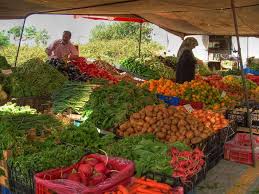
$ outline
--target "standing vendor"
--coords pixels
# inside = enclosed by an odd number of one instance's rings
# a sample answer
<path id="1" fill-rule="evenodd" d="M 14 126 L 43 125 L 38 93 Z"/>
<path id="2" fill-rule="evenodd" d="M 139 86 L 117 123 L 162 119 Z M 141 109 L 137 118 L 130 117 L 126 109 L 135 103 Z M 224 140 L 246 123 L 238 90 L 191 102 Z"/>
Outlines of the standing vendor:
<path id="1" fill-rule="evenodd" d="M 57 40 L 47 47 L 45 51 L 51 60 L 52 59 L 59 59 L 65 61 L 67 61 L 67 59 L 75 59 L 77 58 L 79 54 L 78 51 L 74 45 L 70 42 L 71 36 L 71 32 L 69 31 L 64 31 L 63 34 L 62 39 Z"/>
<path id="2" fill-rule="evenodd" d="M 178 61 L 176 67 L 176 83 L 180 83 L 181 84 L 187 81 L 187 82 L 191 81 L 195 79 L 195 66 L 196 64 L 202 62 L 198 60 L 197 60 L 194 55 L 192 51 L 197 45 L 198 47 L 198 43 L 196 39 L 192 37 L 187 37 L 182 43 L 177 54 Z"/>

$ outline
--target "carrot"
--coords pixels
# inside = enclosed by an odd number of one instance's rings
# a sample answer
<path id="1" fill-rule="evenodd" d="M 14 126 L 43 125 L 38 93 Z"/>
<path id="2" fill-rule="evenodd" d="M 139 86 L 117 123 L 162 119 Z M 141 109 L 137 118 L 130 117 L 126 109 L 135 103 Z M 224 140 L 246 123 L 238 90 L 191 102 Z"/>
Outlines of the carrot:
<path id="1" fill-rule="evenodd" d="M 158 183 L 154 181 L 153 182 L 149 181 L 147 181 L 149 182 L 145 181 L 139 179 L 135 179 L 135 182 L 141 184 L 146 185 L 148 186 L 157 188 L 168 191 L 169 190 L 172 188 L 170 186 L 166 184 Z"/>
<path id="2" fill-rule="evenodd" d="M 127 188 L 122 185 L 119 185 L 118 187 L 118 191 L 121 191 L 122 193 L 123 194 L 129 194 L 128 190 L 127 189 Z"/>
<path id="3" fill-rule="evenodd" d="M 137 192 L 141 192 L 147 194 L 164 194 L 161 192 L 154 191 L 152 190 L 146 189 L 139 187 L 137 190 Z"/>

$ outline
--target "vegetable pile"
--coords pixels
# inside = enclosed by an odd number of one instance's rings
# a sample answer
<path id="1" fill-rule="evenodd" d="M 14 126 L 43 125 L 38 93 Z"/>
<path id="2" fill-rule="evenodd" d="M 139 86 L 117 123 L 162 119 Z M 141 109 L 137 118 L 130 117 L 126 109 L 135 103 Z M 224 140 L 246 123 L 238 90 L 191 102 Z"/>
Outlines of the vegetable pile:
<path id="1" fill-rule="evenodd" d="M 86 58 L 78 58 L 78 59 L 71 62 L 73 64 L 77 67 L 78 67 L 82 74 L 83 73 L 84 73 L 94 78 L 101 78 L 109 80 L 115 83 L 119 82 L 118 81 L 114 76 L 104 69 L 97 66 L 96 64 L 92 63 L 87 63 L 85 59 Z"/>
<path id="2" fill-rule="evenodd" d="M 202 123 L 190 114 L 184 111 L 178 110 L 171 106 L 167 108 L 162 103 L 161 105 L 147 106 L 140 111 L 131 115 L 130 119 L 126 122 L 121 125 L 117 131 L 118 136 L 130 136 L 140 134 L 151 133 L 155 135 L 159 139 L 163 141 L 169 142 L 182 141 L 187 144 L 195 144 L 200 142 L 213 134 L 213 130 L 207 127 Z"/>
<path id="3" fill-rule="evenodd" d="M 172 174 L 172 169 L 170 165 L 170 157 L 168 154 L 169 149 L 167 145 L 157 140 L 151 135 L 142 135 L 136 136 L 128 137 L 121 139 L 113 143 L 108 146 L 103 148 L 107 151 L 108 155 L 122 157 L 134 161 L 136 169 L 136 175 L 139 176 L 147 172 L 157 172 L 165 174 L 171 176 Z"/>
<path id="4" fill-rule="evenodd" d="M 78 113 L 79 114 L 83 112 L 83 108 L 85 104 L 89 99 L 93 89 L 99 85 L 85 83 L 77 82 L 66 82 L 63 86 L 63 87 L 56 91 L 53 96 L 53 111 L 56 113 L 62 113 L 67 110 L 69 109 L 70 110 L 74 113 Z"/>
<path id="5" fill-rule="evenodd" d="M 204 164 L 205 164 L 204 157 L 204 153 L 196 147 L 193 151 L 189 150 L 180 150 L 176 148 L 178 147 L 172 147 L 171 152 L 172 157 L 171 164 L 174 170 L 173 174 L 172 176 L 177 178 L 179 177 L 180 178 L 182 182 L 187 182 L 188 180 L 199 172 Z"/>
<path id="6" fill-rule="evenodd" d="M 184 100 L 186 100 L 192 102 L 201 102 L 205 104 L 208 108 L 214 109 L 218 109 L 222 107 L 224 107 L 228 105 L 232 105 L 232 101 L 229 97 L 228 95 L 222 96 L 222 92 L 219 90 L 213 87 L 203 80 L 197 79 L 199 80 L 193 80 L 190 82 L 186 82 L 182 84 L 177 84 L 173 82 L 170 80 L 165 79 L 162 79 L 158 80 L 151 80 L 142 84 L 141 86 L 143 87 L 147 87 L 150 91 L 152 91 L 169 96 L 176 96 Z"/>
<path id="7" fill-rule="evenodd" d="M 104 85 L 104 87 L 99 88 L 94 91 L 91 95 L 89 101 L 86 103 L 84 116 L 88 118 L 88 122 L 89 121 L 95 124 L 97 128 L 104 129 L 109 129 L 123 122 L 133 113 L 138 111 L 147 105 L 150 105 L 158 103 L 158 101 L 155 95 L 144 89 L 139 88 L 133 84 L 122 81 L 115 85 Z"/>
<path id="8" fill-rule="evenodd" d="M 10 69 L 11 67 L 8 63 L 5 57 L 0 55 L 0 70 L 5 69 Z"/>
<path id="9" fill-rule="evenodd" d="M 224 116 L 222 113 L 216 113 L 212 111 L 208 110 L 194 110 L 192 113 L 192 115 L 198 119 L 200 121 L 207 127 L 215 131 L 217 131 L 223 128 L 228 126 L 229 122 Z"/>
<path id="10" fill-rule="evenodd" d="M 121 62 L 121 68 L 126 71 L 131 73 L 140 78 L 147 79 L 159 79 L 159 74 L 157 74 L 157 72 L 148 66 L 143 64 L 140 59 L 136 59 L 132 57 L 127 59 L 126 59 Z"/>
<path id="11" fill-rule="evenodd" d="M 98 155 L 94 154 L 90 154 L 83 158 L 79 163 L 78 167 L 73 169 L 72 173 L 68 175 L 64 174 L 63 178 L 67 178 L 69 180 L 84 184 L 86 186 L 95 186 L 99 184 L 107 179 L 111 178 L 113 175 L 119 172 L 119 169 L 115 168 L 114 162 L 110 162 L 108 156 L 105 161 L 101 159 L 103 158 Z"/>
<path id="12" fill-rule="evenodd" d="M 62 86 L 66 80 L 66 77 L 62 75 L 59 71 L 47 64 L 40 60 L 41 59 L 33 58 L 35 59 L 31 59 L 26 62 L 21 66 L 17 67 L 16 69 L 10 77 L 11 96 L 14 97 L 25 97 L 38 96 L 51 95 L 54 91 Z"/>
<path id="13" fill-rule="evenodd" d="M 149 179 L 143 177 L 141 178 L 134 178 L 132 182 L 128 187 L 124 187 L 123 185 L 118 185 L 117 190 L 114 192 L 106 192 L 103 194 L 141 194 L 139 193 L 148 194 L 173 194 L 174 192 L 172 187 L 164 183 L 158 183 L 157 181 Z"/>
<path id="14" fill-rule="evenodd" d="M 156 57 L 152 57 L 143 59 L 135 58 L 131 57 L 131 58 L 126 59 L 121 62 L 121 67 L 127 71 L 132 73 L 142 78 L 147 79 L 158 79 L 162 77 L 169 79 L 174 79 L 175 77 L 175 73 L 172 67 L 168 67 L 170 66 L 163 64 L 171 60 L 169 59 L 162 58 Z"/>

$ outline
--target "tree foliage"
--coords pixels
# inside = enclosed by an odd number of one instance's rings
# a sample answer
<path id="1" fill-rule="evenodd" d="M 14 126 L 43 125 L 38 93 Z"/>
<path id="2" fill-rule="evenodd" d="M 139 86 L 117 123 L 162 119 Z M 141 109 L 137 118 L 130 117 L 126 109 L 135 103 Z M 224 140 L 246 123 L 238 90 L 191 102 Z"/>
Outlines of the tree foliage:
<path id="1" fill-rule="evenodd" d="M 0 34 L 0 47 L 8 46 L 10 43 L 10 41 L 8 35 L 4 32 L 6 31 L 1 31 Z"/>
<path id="2" fill-rule="evenodd" d="M 117 23 L 114 23 L 109 25 L 105 25 L 104 23 L 101 24 L 96 26 L 91 32 L 90 42 L 92 42 L 98 40 L 106 40 L 123 39 L 127 38 L 128 39 L 133 39 L 137 40 L 139 39 L 140 31 L 140 25 L 139 23 L 127 22 L 121 22 Z M 151 25 L 147 23 L 143 23 L 145 24 L 142 24 L 142 41 L 145 42 L 145 41 L 149 42 L 151 41 L 151 37 L 152 29 Z"/>
<path id="3" fill-rule="evenodd" d="M 49 38 L 49 36 L 47 30 L 43 29 L 44 30 L 39 30 L 34 26 L 27 26 L 29 27 L 25 27 L 23 35 L 23 37 L 22 41 L 26 41 L 31 40 L 35 42 L 37 46 L 38 45 L 46 45 Z M 18 41 L 21 35 L 22 29 L 22 27 L 20 26 L 15 26 L 8 30 L 8 33 L 11 37 L 12 35 L 13 40 Z"/>

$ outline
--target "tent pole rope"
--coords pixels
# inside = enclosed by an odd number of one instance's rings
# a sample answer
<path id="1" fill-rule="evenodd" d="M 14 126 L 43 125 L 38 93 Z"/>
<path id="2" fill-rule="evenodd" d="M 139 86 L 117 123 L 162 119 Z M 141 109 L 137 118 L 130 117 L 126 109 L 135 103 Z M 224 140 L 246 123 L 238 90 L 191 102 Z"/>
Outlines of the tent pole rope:
<path id="1" fill-rule="evenodd" d="M 253 138 L 253 134 L 250 121 L 251 116 L 250 111 L 248 99 L 248 92 L 245 80 L 246 80 L 243 69 L 243 64 L 241 52 L 241 48 L 240 44 L 239 33 L 238 29 L 237 20 L 236 9 L 234 4 L 234 0 L 231 0 L 231 4 L 233 16 L 234 24 L 235 28 L 235 32 L 237 40 L 238 47 L 239 63 L 240 61 L 241 74 L 243 86 L 245 98 L 245 101 L 247 110 L 247 114 L 248 118 L 247 118 L 249 130 L 251 143 L 252 155 L 253 164 L 254 168 L 256 166 L 255 159 L 255 154 Z"/>
<path id="2" fill-rule="evenodd" d="M 26 19 L 28 17 L 25 17 L 25 19 L 24 19 L 22 27 L 20 36 L 19 40 L 18 47 L 15 60 L 15 68 L 17 65 L 17 63 L 20 50 L 22 38 L 23 38 L 23 34 L 25 26 Z"/>
<path id="3" fill-rule="evenodd" d="M 139 39 L 138 51 L 138 55 L 140 59 L 141 53 L 141 49 L 142 35 L 142 24 L 143 24 L 141 21 L 140 26 Z"/>

